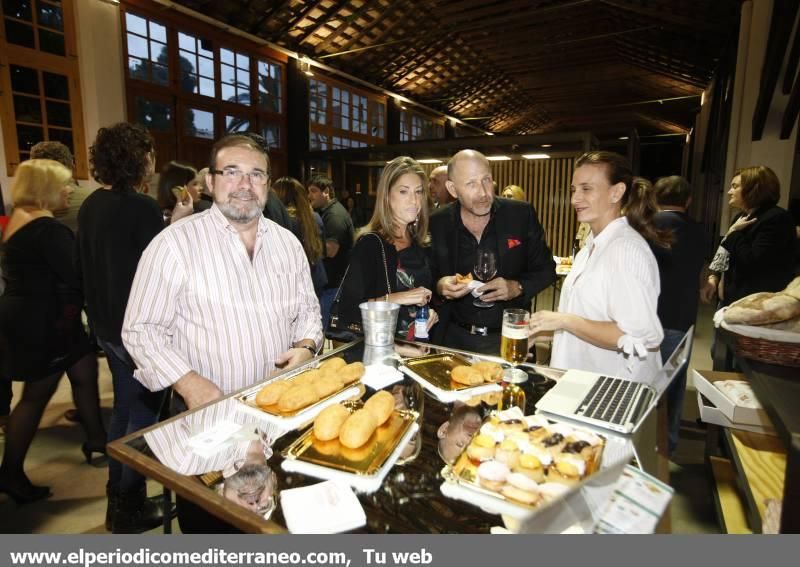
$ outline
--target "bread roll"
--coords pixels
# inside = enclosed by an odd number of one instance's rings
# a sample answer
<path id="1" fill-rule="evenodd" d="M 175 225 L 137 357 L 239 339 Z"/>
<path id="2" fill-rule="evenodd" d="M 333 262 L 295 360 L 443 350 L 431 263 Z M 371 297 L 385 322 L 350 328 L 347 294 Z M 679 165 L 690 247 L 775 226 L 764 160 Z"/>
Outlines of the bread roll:
<path id="1" fill-rule="evenodd" d="M 759 292 L 745 297 L 735 302 L 725 311 L 724 318 L 725 322 L 731 324 L 762 325 L 786 321 L 800 316 L 800 299 L 784 293 Z"/>
<path id="2" fill-rule="evenodd" d="M 328 373 L 335 372 L 347 365 L 346 361 L 340 357 L 333 357 L 325 360 L 319 365 L 318 369 L 324 373 Z"/>
<path id="3" fill-rule="evenodd" d="M 341 389 L 342 385 L 338 377 L 330 375 L 324 375 L 311 384 L 315 391 L 319 399 L 325 398 Z"/>
<path id="4" fill-rule="evenodd" d="M 455 276 L 456 283 L 462 284 L 463 283 L 468 283 L 473 280 L 473 277 L 471 273 L 467 273 L 466 275 L 463 275 L 456 273 Z"/>
<path id="5" fill-rule="evenodd" d="M 800 300 L 800 275 L 791 281 L 787 286 L 783 292 L 784 293 L 793 297 Z"/>
<path id="6" fill-rule="evenodd" d="M 484 379 L 481 372 L 470 366 L 462 366 L 464 365 L 454 367 L 451 372 L 451 379 L 458 383 L 470 386 L 476 386 L 484 383 Z"/>
<path id="7" fill-rule="evenodd" d="M 499 363 L 488 361 L 480 361 L 475 363 L 472 367 L 481 373 L 485 382 L 497 382 L 501 380 L 503 375 L 503 368 Z"/>
<path id="8" fill-rule="evenodd" d="M 365 365 L 361 362 L 354 362 L 341 368 L 337 373 L 337 375 L 343 385 L 352 383 L 360 379 L 365 372 Z"/>
<path id="9" fill-rule="evenodd" d="M 303 372 L 295 376 L 290 379 L 292 383 L 297 385 L 312 384 L 318 380 L 322 377 L 322 372 L 317 369 L 311 369 Z"/>
<path id="10" fill-rule="evenodd" d="M 339 433 L 339 441 L 344 446 L 352 449 L 360 447 L 366 443 L 372 435 L 377 427 L 376 419 L 372 413 L 364 409 L 360 409 L 349 416 L 342 426 Z"/>
<path id="11" fill-rule="evenodd" d="M 292 386 L 287 380 L 280 380 L 266 385 L 257 393 L 255 400 L 256 405 L 263 408 L 264 407 L 271 406 L 277 403 L 283 393 L 284 393 Z"/>
<path id="12" fill-rule="evenodd" d="M 315 420 L 313 429 L 315 437 L 322 441 L 329 441 L 338 438 L 341 427 L 351 414 L 346 408 L 339 404 L 334 404 L 321 411 Z"/>
<path id="13" fill-rule="evenodd" d="M 378 427 L 388 420 L 394 409 L 394 397 L 387 391 L 383 390 L 374 394 L 364 405 L 364 409 L 372 413 L 376 420 Z"/>
<path id="14" fill-rule="evenodd" d="M 294 384 L 280 396 L 278 403 L 278 409 L 283 412 L 295 411 L 308 406 L 314 403 L 319 399 L 313 386 L 309 384 L 304 384 L 300 385 Z"/>

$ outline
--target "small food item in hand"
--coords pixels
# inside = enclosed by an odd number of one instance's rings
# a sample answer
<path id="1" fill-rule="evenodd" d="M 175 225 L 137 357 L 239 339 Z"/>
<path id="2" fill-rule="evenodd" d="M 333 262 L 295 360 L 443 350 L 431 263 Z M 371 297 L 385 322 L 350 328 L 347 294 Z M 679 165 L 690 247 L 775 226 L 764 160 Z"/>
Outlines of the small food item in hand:
<path id="1" fill-rule="evenodd" d="M 286 380 L 280 380 L 266 385 L 256 394 L 255 403 L 260 407 L 264 407 L 271 406 L 277 403 L 282 394 L 288 390 L 292 385 Z"/>
<path id="2" fill-rule="evenodd" d="M 480 361 L 475 363 L 472 367 L 479 371 L 482 375 L 485 382 L 497 382 L 501 380 L 503 375 L 503 368 L 499 363 L 488 361 Z"/>
<path id="3" fill-rule="evenodd" d="M 173 194 L 176 198 L 178 202 L 184 203 L 187 199 L 188 195 L 188 189 L 184 186 L 176 186 L 171 189 Z"/>
<path id="4" fill-rule="evenodd" d="M 350 417 L 350 413 L 346 408 L 339 404 L 334 404 L 321 411 L 314 422 L 314 436 L 321 441 L 329 441 L 338 438 L 340 430 L 345 421 Z"/>
<path id="5" fill-rule="evenodd" d="M 342 386 L 340 380 L 335 375 L 323 375 L 310 385 L 314 388 L 319 399 L 325 398 L 338 391 Z"/>
<path id="6" fill-rule="evenodd" d="M 317 369 L 325 373 L 334 373 L 347 365 L 346 361 L 340 357 L 334 357 L 323 361 Z"/>
<path id="7" fill-rule="evenodd" d="M 349 384 L 358 380 L 362 377 L 365 372 L 365 365 L 361 362 L 354 362 L 339 369 L 336 374 L 343 385 Z"/>
<path id="8" fill-rule="evenodd" d="M 467 449 L 467 455 L 471 460 L 483 462 L 491 459 L 495 456 L 496 444 L 494 438 L 485 434 L 479 434 L 471 442 Z"/>
<path id="9" fill-rule="evenodd" d="M 452 380 L 460 384 L 463 384 L 469 386 L 474 386 L 484 384 L 483 374 L 471 366 L 460 365 L 455 367 L 451 371 L 451 376 Z"/>
<path id="10" fill-rule="evenodd" d="M 310 385 L 321 379 L 322 373 L 317 369 L 309 369 L 291 378 L 291 383 L 298 385 L 303 385 L 307 384 Z"/>
<path id="11" fill-rule="evenodd" d="M 294 411 L 308 406 L 314 403 L 319 399 L 314 388 L 311 384 L 301 384 L 303 385 L 294 384 L 279 397 L 278 404 L 278 409 L 283 412 Z"/>
<path id="12" fill-rule="evenodd" d="M 376 419 L 372 413 L 364 409 L 360 409 L 351 414 L 341 427 L 339 434 L 340 443 L 345 447 L 352 448 L 360 447 L 366 443 L 372 435 L 377 427 Z"/>
<path id="13" fill-rule="evenodd" d="M 372 413 L 376 419 L 377 425 L 381 425 L 387 421 L 391 415 L 394 409 L 394 397 L 387 391 L 383 390 L 374 394 L 364 405 L 364 409 Z"/>
<path id="14" fill-rule="evenodd" d="M 456 273 L 455 275 L 456 283 L 462 284 L 467 283 L 471 281 L 473 281 L 473 277 L 471 273 L 466 273 L 468 274 L 463 275 Z"/>
<path id="15" fill-rule="evenodd" d="M 490 460 L 482 463 L 478 466 L 477 473 L 481 486 L 497 492 L 501 489 L 510 473 L 509 467 L 503 463 L 494 460 Z"/>

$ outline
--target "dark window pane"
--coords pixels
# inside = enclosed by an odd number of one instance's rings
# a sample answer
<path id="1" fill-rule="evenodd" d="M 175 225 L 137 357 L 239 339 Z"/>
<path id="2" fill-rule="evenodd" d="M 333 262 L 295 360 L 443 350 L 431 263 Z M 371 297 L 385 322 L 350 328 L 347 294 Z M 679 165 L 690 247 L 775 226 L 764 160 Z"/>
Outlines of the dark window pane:
<path id="1" fill-rule="evenodd" d="M 39 3 L 38 22 L 40 25 L 57 30 L 63 31 L 63 19 L 61 7 L 47 4 L 41 2 Z"/>
<path id="2" fill-rule="evenodd" d="M 145 36 L 147 35 L 147 21 L 143 18 L 138 16 L 131 13 L 126 13 L 126 27 L 128 31 L 131 31 L 140 35 Z"/>
<path id="3" fill-rule="evenodd" d="M 167 85 L 169 80 L 168 73 L 168 68 L 165 66 L 157 64 L 152 64 L 152 81 L 157 84 L 163 85 Z"/>
<path id="4" fill-rule="evenodd" d="M 6 38 L 8 42 L 26 47 L 35 49 L 35 40 L 32 26 L 6 19 Z"/>
<path id="5" fill-rule="evenodd" d="M 248 119 L 231 116 L 226 116 L 225 122 L 226 132 L 224 133 L 241 132 L 247 132 L 250 128 L 250 123 Z"/>
<path id="6" fill-rule="evenodd" d="M 32 17 L 31 0 L 4 0 L 2 1 L 4 15 L 27 21 L 32 21 Z"/>
<path id="7" fill-rule="evenodd" d="M 49 98 L 54 98 L 64 100 L 70 100 L 68 78 L 64 75 L 55 74 L 55 73 L 44 72 L 43 75 L 45 96 Z"/>
<path id="8" fill-rule="evenodd" d="M 39 142 L 44 140 L 43 128 L 39 127 L 17 124 L 17 128 L 18 148 L 21 150 L 30 150 L 32 146 Z"/>
<path id="9" fill-rule="evenodd" d="M 162 65 L 168 65 L 168 55 L 167 48 L 166 44 L 161 43 L 151 42 L 151 52 L 150 54 L 151 60 L 157 62 Z"/>
<path id="10" fill-rule="evenodd" d="M 64 35 L 62 34 L 42 29 L 39 29 L 39 36 L 40 50 L 58 55 L 65 55 L 65 44 Z"/>
<path id="11" fill-rule="evenodd" d="M 279 126 L 275 124 L 267 124 L 262 130 L 262 135 L 265 139 L 267 143 L 269 149 L 275 149 L 280 147 L 280 137 Z"/>
<path id="12" fill-rule="evenodd" d="M 67 146 L 70 150 L 74 152 L 73 136 L 71 130 L 64 130 L 52 128 L 48 128 L 48 134 L 49 140 L 53 141 L 57 141 L 62 143 Z"/>
<path id="13" fill-rule="evenodd" d="M 25 122 L 42 123 L 42 116 L 41 112 L 40 99 L 26 96 L 14 95 L 14 116 L 17 121 Z"/>
<path id="14" fill-rule="evenodd" d="M 136 122 L 150 129 L 167 131 L 172 129 L 172 110 L 171 105 L 148 99 L 144 97 L 136 97 Z"/>
<path id="15" fill-rule="evenodd" d="M 184 125 L 185 133 L 191 136 L 208 139 L 214 139 L 214 116 L 212 112 L 189 108 L 185 110 L 184 121 Z"/>
<path id="16" fill-rule="evenodd" d="M 27 93 L 36 95 L 40 94 L 38 78 L 36 70 L 16 65 L 11 65 L 11 77 L 12 91 Z"/>
<path id="17" fill-rule="evenodd" d="M 46 101 L 46 105 L 47 121 L 49 125 L 61 126 L 70 128 L 72 127 L 70 109 L 69 104 L 65 103 L 50 101 Z"/>
<path id="18" fill-rule="evenodd" d="M 132 57 L 128 57 L 128 64 L 129 76 L 134 79 L 147 81 L 149 78 L 148 70 L 151 62 Z"/>

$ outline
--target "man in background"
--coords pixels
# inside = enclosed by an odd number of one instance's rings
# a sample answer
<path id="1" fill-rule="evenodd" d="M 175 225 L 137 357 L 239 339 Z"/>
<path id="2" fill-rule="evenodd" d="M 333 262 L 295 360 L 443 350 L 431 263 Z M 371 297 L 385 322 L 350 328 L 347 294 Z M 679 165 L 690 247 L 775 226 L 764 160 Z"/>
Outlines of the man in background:
<path id="1" fill-rule="evenodd" d="M 658 315 L 664 330 L 664 338 L 660 347 L 662 360 L 666 361 L 687 331 L 696 321 L 701 273 L 704 263 L 705 237 L 702 225 L 691 219 L 687 213 L 691 200 L 691 189 L 687 181 L 679 176 L 670 176 L 657 180 L 654 189 L 660 211 L 653 217 L 656 228 L 672 231 L 673 241 L 670 249 L 650 245 L 659 265 L 661 292 L 658 302 Z M 684 365 L 667 390 L 669 449 L 670 455 L 677 446 L 688 365 Z M 691 358 L 691 344 L 687 356 Z"/>
<path id="2" fill-rule="evenodd" d="M 64 209 L 54 211 L 54 217 L 73 231 L 73 233 L 77 232 L 78 222 L 78 211 L 85 200 L 94 190 L 80 186 L 73 178 L 72 191 L 68 199 L 68 206 Z M 61 142 L 53 141 L 41 141 L 31 148 L 30 159 L 50 159 L 60 163 L 74 172 L 74 158 L 69 148 Z"/>
<path id="3" fill-rule="evenodd" d="M 447 189 L 446 184 L 448 178 L 446 165 L 441 165 L 432 170 L 429 177 L 429 185 L 430 193 L 436 208 L 442 207 L 447 204 L 455 200 Z"/>
<path id="4" fill-rule="evenodd" d="M 349 261 L 349 255 L 354 239 L 354 227 L 351 217 L 343 205 L 336 199 L 332 180 L 322 175 L 312 178 L 308 186 L 309 199 L 313 207 L 322 217 L 324 229 L 325 256 L 323 260 L 328 280 L 327 284 L 320 298 L 323 328 L 327 328 L 332 305 L 338 288 L 345 274 Z"/>

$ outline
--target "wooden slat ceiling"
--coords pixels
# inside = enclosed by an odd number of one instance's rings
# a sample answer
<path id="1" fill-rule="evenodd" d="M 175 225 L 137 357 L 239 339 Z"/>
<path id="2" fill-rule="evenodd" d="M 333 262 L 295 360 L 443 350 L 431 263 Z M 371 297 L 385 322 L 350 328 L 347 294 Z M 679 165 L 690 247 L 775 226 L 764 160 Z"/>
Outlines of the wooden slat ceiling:
<path id="1" fill-rule="evenodd" d="M 522 134 L 570 130 L 623 131 L 636 127 L 644 135 L 689 132 L 700 103 L 699 95 L 710 82 L 721 54 L 736 40 L 741 0 L 286 0 L 174 0 L 180 4 L 448 114 L 497 133 Z"/>

